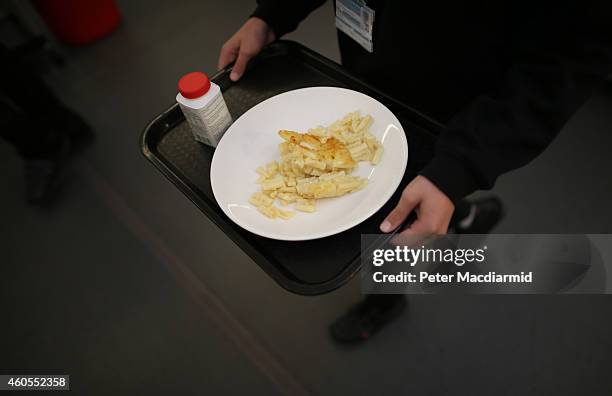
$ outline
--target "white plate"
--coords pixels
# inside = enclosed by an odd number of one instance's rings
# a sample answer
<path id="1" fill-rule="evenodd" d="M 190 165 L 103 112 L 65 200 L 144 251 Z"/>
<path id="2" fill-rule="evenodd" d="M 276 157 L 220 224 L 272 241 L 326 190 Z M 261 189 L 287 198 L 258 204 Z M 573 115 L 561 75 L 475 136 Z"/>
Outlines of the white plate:
<path id="1" fill-rule="evenodd" d="M 247 230 L 258 235 L 279 240 L 311 240 L 336 234 L 359 224 L 378 211 L 389 199 L 398 187 L 404 174 L 408 158 L 408 147 L 405 133 L 398 119 L 383 104 L 360 92 L 334 87 L 313 87 L 290 91 L 270 98 L 250 109 L 231 125 L 221 140 L 213 156 L 210 179 L 215 198 L 226 215 L 237 224 Z M 385 145 L 381 162 L 374 167 L 365 162 L 360 162 L 358 168 L 351 174 L 369 178 L 369 184 L 360 191 L 337 198 L 317 200 L 315 213 L 298 212 L 291 220 L 273 219 L 267 218 L 248 202 L 251 195 L 260 189 L 256 181 L 259 176 L 255 171 L 257 167 L 279 159 L 278 146 L 282 141 L 277 132 L 281 129 L 305 132 L 310 128 L 322 125 L 326 126 L 350 112 L 360 110 L 362 115 L 369 114 L 375 119 L 369 131 Z"/>

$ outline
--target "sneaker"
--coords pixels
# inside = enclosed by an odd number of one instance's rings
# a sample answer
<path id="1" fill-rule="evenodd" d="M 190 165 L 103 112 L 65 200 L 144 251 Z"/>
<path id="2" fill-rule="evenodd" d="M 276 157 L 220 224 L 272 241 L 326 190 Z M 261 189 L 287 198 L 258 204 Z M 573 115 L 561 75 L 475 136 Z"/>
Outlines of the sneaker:
<path id="1" fill-rule="evenodd" d="M 59 161 L 46 159 L 26 159 L 25 164 L 26 192 L 26 202 L 35 206 L 43 206 L 52 203 L 60 190 L 60 176 L 62 167 Z"/>
<path id="2" fill-rule="evenodd" d="M 37 206 L 46 206 L 53 203 L 60 190 L 63 174 L 71 158 L 76 155 L 88 145 L 95 137 L 90 127 L 80 115 L 65 107 L 57 107 L 54 120 L 57 129 L 62 131 L 57 135 L 61 136 L 59 149 L 40 158 L 25 158 L 26 200 L 29 204 Z"/>
<path id="3" fill-rule="evenodd" d="M 86 146 L 93 141 L 95 137 L 91 128 L 81 116 L 68 108 L 60 107 L 57 111 L 57 128 L 59 128 L 70 138 L 72 154 L 79 152 Z"/>
<path id="4" fill-rule="evenodd" d="M 355 343 L 369 339 L 373 335 L 386 325 L 398 317 L 405 311 L 407 304 L 407 300 L 402 296 L 394 296 L 393 301 L 385 304 L 381 304 L 380 296 L 373 297 L 369 295 L 360 303 L 352 307 L 347 313 L 336 320 L 330 327 L 330 331 L 334 340 L 341 343 Z"/>
<path id="5" fill-rule="evenodd" d="M 503 204 L 499 198 L 495 196 L 491 196 L 471 201 L 470 213 L 465 218 L 458 221 L 454 227 L 454 232 L 458 234 L 487 234 L 502 220 L 505 215 L 505 212 Z"/>
<path id="6" fill-rule="evenodd" d="M 69 137 L 63 137 L 61 141 L 59 150 L 48 158 L 24 158 L 26 189 L 25 194 L 26 202 L 31 205 L 38 206 L 46 206 L 53 203 L 60 190 L 61 184 L 61 177 L 66 166 L 66 161 L 72 150 L 72 146 Z"/>

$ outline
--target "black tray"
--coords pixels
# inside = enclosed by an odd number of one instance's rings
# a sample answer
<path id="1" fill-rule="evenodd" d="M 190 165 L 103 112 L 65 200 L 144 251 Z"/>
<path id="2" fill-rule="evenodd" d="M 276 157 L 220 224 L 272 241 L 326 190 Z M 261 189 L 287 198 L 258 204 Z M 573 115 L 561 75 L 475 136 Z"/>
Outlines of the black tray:
<path id="1" fill-rule="evenodd" d="M 267 273 L 283 287 L 292 292 L 307 295 L 323 294 L 338 288 L 354 276 L 360 270 L 360 234 L 377 233 L 380 222 L 397 201 L 401 188 L 397 191 L 392 199 L 377 213 L 359 225 L 339 234 L 317 240 L 298 242 L 277 241 L 255 235 L 237 226 L 225 215 L 217 204 L 213 195 L 209 178 L 210 164 L 215 149 L 195 142 L 179 107 L 175 104 L 154 119 L 145 129 L 141 137 L 141 150 L 147 158 Z M 442 126 L 368 85 L 348 73 L 339 65 L 296 43 L 289 41 L 279 41 L 269 46 L 252 61 L 248 71 L 238 83 L 230 82 L 228 69 L 221 71 L 212 78 L 221 88 L 231 114 L 236 119 L 250 108 L 264 100 L 280 93 L 299 88 L 313 86 L 332 86 L 345 87 L 365 93 L 385 104 L 398 118 L 406 132 L 409 144 L 409 154 L 408 165 L 402 186 L 414 177 L 431 157 L 436 134 Z"/>

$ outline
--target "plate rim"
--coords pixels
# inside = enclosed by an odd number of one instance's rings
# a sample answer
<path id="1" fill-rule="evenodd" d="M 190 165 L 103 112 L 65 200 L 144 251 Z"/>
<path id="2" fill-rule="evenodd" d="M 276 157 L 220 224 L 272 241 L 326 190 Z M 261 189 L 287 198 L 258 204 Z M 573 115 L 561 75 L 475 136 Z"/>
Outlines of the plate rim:
<path id="1" fill-rule="evenodd" d="M 270 97 L 247 110 L 230 125 L 229 129 L 225 132 L 213 154 L 209 174 L 213 195 L 217 204 L 228 218 L 235 224 L 245 230 L 259 236 L 271 239 L 285 241 L 306 241 L 319 239 L 339 234 L 356 226 L 362 223 L 378 212 L 390 199 L 400 186 L 402 180 L 406 170 L 409 158 L 409 149 L 407 137 L 403 126 L 395 114 L 384 104 L 378 100 L 362 92 L 355 90 L 341 87 L 329 86 L 310 86 L 286 91 Z M 291 236 L 280 234 L 270 233 L 253 228 L 238 221 L 224 206 L 220 204 L 213 176 L 219 146 L 227 133 L 235 124 L 239 120 L 249 113 L 253 111 L 267 102 L 275 98 L 300 91 L 316 90 L 318 89 L 329 89 L 347 91 L 368 97 L 380 105 L 388 111 L 397 123 L 403 132 L 400 137 L 403 142 L 402 149 L 405 158 L 403 162 L 401 174 L 394 189 L 384 196 L 381 205 L 361 216 L 357 217 L 346 226 L 337 227 L 330 231 L 313 233 L 303 236 Z"/>

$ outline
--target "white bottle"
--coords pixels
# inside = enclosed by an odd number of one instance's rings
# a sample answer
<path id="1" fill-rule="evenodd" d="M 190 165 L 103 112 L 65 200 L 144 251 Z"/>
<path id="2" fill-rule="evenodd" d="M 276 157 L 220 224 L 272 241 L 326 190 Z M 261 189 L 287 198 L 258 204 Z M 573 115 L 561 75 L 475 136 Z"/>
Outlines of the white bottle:
<path id="1" fill-rule="evenodd" d="M 233 121 L 224 100 L 219 86 L 211 82 L 206 74 L 201 72 L 193 72 L 185 75 L 179 80 L 178 86 L 179 92 L 176 98 L 191 128 L 194 138 L 198 141 L 213 147 L 216 147 L 224 133 Z"/>

